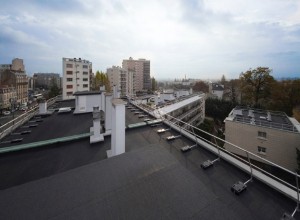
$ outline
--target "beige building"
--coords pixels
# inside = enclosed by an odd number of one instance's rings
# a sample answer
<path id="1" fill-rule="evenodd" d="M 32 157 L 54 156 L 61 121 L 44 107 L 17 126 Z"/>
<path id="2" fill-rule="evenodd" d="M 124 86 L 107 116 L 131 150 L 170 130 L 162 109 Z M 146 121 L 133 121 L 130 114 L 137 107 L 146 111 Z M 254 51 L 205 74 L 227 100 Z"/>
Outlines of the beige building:
<path id="1" fill-rule="evenodd" d="M 63 100 L 71 99 L 75 99 L 74 93 L 80 91 L 90 91 L 91 86 L 92 64 L 90 61 L 81 59 L 81 58 L 75 59 L 77 58 L 64 58 L 62 59 L 63 69 L 63 77 L 62 82 L 63 96 Z"/>
<path id="2" fill-rule="evenodd" d="M 278 112 L 266 111 L 258 109 L 249 109 L 236 107 L 225 120 L 225 140 L 238 146 L 250 152 L 290 170 L 294 172 L 297 168 L 297 157 L 296 148 L 300 149 L 300 124 L 293 118 L 288 117 L 284 112 Z M 245 153 L 228 144 L 225 144 L 224 148 L 234 153 L 246 157 Z M 257 157 L 252 159 L 262 162 L 264 162 Z"/>
<path id="3" fill-rule="evenodd" d="M 16 100 L 17 96 L 16 89 L 14 87 L 2 86 L 4 87 L 0 87 L 0 110 L 5 109 L 10 109 L 11 107 L 11 100 Z"/>
<path id="4" fill-rule="evenodd" d="M 108 77 L 110 83 L 110 87 L 113 88 L 113 86 L 116 86 L 117 90 L 120 91 L 121 96 L 129 95 L 128 94 L 128 74 L 127 70 L 117 66 L 112 66 L 111 68 L 107 68 L 107 72 L 106 73 Z"/>
<path id="5" fill-rule="evenodd" d="M 122 64 L 122 68 L 127 70 L 127 71 L 132 73 L 134 77 L 134 82 L 132 91 L 141 91 L 150 90 L 151 88 L 150 68 L 150 60 L 142 59 L 135 60 L 131 57 L 127 60 L 123 60 Z"/>

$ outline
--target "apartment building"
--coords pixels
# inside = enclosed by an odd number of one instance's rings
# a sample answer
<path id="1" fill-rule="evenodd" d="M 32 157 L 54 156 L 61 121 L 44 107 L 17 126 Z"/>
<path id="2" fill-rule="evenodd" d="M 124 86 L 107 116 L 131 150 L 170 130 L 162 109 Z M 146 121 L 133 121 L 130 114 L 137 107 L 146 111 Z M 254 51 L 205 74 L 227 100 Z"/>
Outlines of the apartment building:
<path id="1" fill-rule="evenodd" d="M 33 76 L 34 84 L 34 88 L 43 88 L 48 89 L 54 84 L 59 88 L 61 88 L 61 82 L 60 75 L 56 73 L 34 73 Z"/>
<path id="2" fill-rule="evenodd" d="M 90 78 L 92 74 L 92 62 L 79 58 L 62 58 L 63 70 L 63 78 L 62 82 L 63 96 L 63 100 L 71 99 L 75 99 L 74 93 L 80 91 L 90 91 L 91 85 Z"/>
<path id="3" fill-rule="evenodd" d="M 106 73 L 108 77 L 110 83 L 110 87 L 113 88 L 113 86 L 116 86 L 117 90 L 120 91 L 122 97 L 123 96 L 128 95 L 128 74 L 127 70 L 117 66 L 112 66 L 111 68 L 107 68 L 107 72 Z"/>
<path id="4" fill-rule="evenodd" d="M 134 91 L 141 91 L 150 90 L 151 88 L 150 68 L 150 60 L 142 59 L 135 60 L 131 57 L 127 60 L 123 60 L 122 64 L 122 68 L 126 69 L 128 71 L 134 72 L 133 76 L 134 76 L 135 85 L 134 83 L 132 86 Z"/>
<path id="5" fill-rule="evenodd" d="M 211 96 L 211 97 L 216 98 L 221 100 L 223 97 L 224 89 L 224 85 L 222 85 L 218 83 L 211 83 L 213 82 L 209 83 L 209 92 Z"/>
<path id="6" fill-rule="evenodd" d="M 20 72 L 25 72 L 25 66 L 23 62 L 23 59 L 17 58 L 15 58 L 12 60 L 12 64 L 0 64 L 0 71 L 9 70 Z"/>
<path id="7" fill-rule="evenodd" d="M 231 112 L 225 120 L 225 140 L 238 146 L 263 158 L 273 162 L 292 171 L 297 170 L 297 157 L 296 148 L 300 149 L 300 124 L 294 118 L 288 117 L 284 112 L 275 112 L 258 109 L 252 109 L 237 107 L 231 111 Z M 246 155 L 241 155 L 241 151 L 228 144 L 225 144 L 224 148 L 236 154 L 246 157 Z M 261 160 L 260 162 L 265 162 Z"/>
<path id="8" fill-rule="evenodd" d="M 12 100 L 16 100 L 17 97 L 17 93 L 15 87 L 1 86 L 0 89 L 0 110 L 5 109 L 10 109 L 12 104 Z"/>

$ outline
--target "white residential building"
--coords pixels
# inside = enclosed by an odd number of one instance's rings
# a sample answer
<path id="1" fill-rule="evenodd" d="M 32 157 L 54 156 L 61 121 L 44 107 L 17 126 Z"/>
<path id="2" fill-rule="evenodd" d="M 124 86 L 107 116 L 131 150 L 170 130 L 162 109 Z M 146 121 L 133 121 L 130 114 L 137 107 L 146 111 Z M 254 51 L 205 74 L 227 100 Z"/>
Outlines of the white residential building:
<path id="1" fill-rule="evenodd" d="M 75 98 L 73 94 L 76 92 L 81 91 L 90 91 L 90 75 L 92 72 L 92 63 L 87 60 L 72 58 L 63 58 L 63 81 L 62 85 L 63 91 L 63 100 L 69 99 L 73 99 Z"/>
<path id="2" fill-rule="evenodd" d="M 113 86 L 116 86 L 117 90 L 120 91 L 122 97 L 123 96 L 128 95 L 128 74 L 127 70 L 117 66 L 112 66 L 111 68 L 107 68 L 107 72 L 106 73 L 108 77 L 110 84 L 111 88 L 113 88 Z"/>
<path id="3" fill-rule="evenodd" d="M 300 124 L 294 118 L 288 117 L 284 112 L 276 112 L 257 109 L 251 109 L 239 107 L 235 107 L 225 120 L 225 140 L 238 146 L 250 152 L 290 170 L 293 171 L 297 169 L 297 157 L 296 148 L 299 149 L 300 137 Z M 226 142 L 224 147 L 233 153 L 246 158 L 246 154 Z M 264 163 L 266 161 L 261 161 L 256 158 L 253 158 L 259 162 Z"/>

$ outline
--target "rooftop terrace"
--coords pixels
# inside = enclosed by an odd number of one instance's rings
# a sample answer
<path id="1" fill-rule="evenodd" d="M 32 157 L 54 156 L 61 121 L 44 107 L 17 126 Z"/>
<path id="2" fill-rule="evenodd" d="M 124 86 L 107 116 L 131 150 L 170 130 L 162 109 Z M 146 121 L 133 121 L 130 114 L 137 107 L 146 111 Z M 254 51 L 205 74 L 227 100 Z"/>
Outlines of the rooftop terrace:
<path id="1" fill-rule="evenodd" d="M 249 178 L 249 173 L 245 172 L 222 159 L 214 165 L 212 169 L 206 170 L 200 169 L 200 164 L 208 159 L 214 160 L 217 156 L 200 145 L 185 154 L 181 152 L 181 147 L 195 144 L 195 140 L 188 138 L 165 124 L 153 126 L 148 125 L 126 129 L 126 153 L 109 159 L 106 158 L 106 150 L 110 149 L 110 136 L 106 136 L 102 142 L 90 146 L 88 137 L 71 142 L 64 142 L 37 148 L 3 154 L 0 154 L 0 215 L 1 219 L 85 219 L 176 219 L 279 219 L 284 212 L 291 213 L 295 207 L 295 201 L 287 197 L 255 178 L 248 186 L 248 191 L 238 197 L 230 191 L 230 187 L 238 180 L 245 181 Z M 92 122 L 92 114 L 75 115 L 71 114 L 65 114 L 66 119 L 80 121 L 80 126 L 68 126 L 67 131 L 63 128 L 50 130 L 57 135 L 42 134 L 52 122 L 56 124 L 61 115 L 55 113 L 43 121 L 27 138 L 31 139 L 30 135 L 34 136 L 45 135 L 44 138 L 55 137 L 66 132 L 70 134 L 85 132 Z M 144 121 L 133 113 L 130 109 L 126 109 L 126 125 Z M 172 141 L 167 141 L 167 137 L 172 135 L 181 137 Z M 158 134 L 157 130 L 162 128 L 166 129 L 166 133 Z M 300 215 L 296 212 L 295 219 L 300 219 Z"/>
<path id="2" fill-rule="evenodd" d="M 296 125 L 289 118 L 285 113 L 281 112 L 277 112 L 265 110 L 257 109 L 252 109 L 239 107 L 235 107 L 232 111 L 229 116 L 224 120 L 231 120 L 236 122 L 250 124 L 252 125 L 265 127 L 287 131 L 294 132 L 300 132 Z"/>

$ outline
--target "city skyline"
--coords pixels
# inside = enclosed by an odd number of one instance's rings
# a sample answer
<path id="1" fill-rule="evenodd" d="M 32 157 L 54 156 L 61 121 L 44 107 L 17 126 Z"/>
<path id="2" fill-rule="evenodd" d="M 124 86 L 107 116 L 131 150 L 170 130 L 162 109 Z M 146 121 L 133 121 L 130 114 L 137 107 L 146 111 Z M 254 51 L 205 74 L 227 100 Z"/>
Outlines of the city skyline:
<path id="1" fill-rule="evenodd" d="M 300 77 L 300 1 L 276 1 L 266 0 L 263 4 L 259 1 L 246 2 L 242 1 L 190 1 L 153 1 L 149 2 L 131 1 L 96 1 L 92 0 L 81 2 L 68 0 L 62 2 L 56 1 L 47 2 L 34 0 L 27 1 L 2 2 L 0 12 L 0 63 L 10 63 L 12 59 L 17 57 L 23 59 L 27 74 L 31 75 L 36 72 L 56 72 L 62 74 L 62 57 L 81 57 L 87 59 L 93 63 L 93 71 L 99 70 L 105 72 L 106 68 L 113 65 L 122 66 L 122 60 L 131 57 L 135 59 L 143 58 L 151 60 L 151 75 L 158 79 L 188 78 L 207 79 L 219 79 L 224 74 L 226 78 L 237 78 L 240 73 L 259 66 L 267 66 L 273 70 L 272 75 L 276 78 Z"/>

